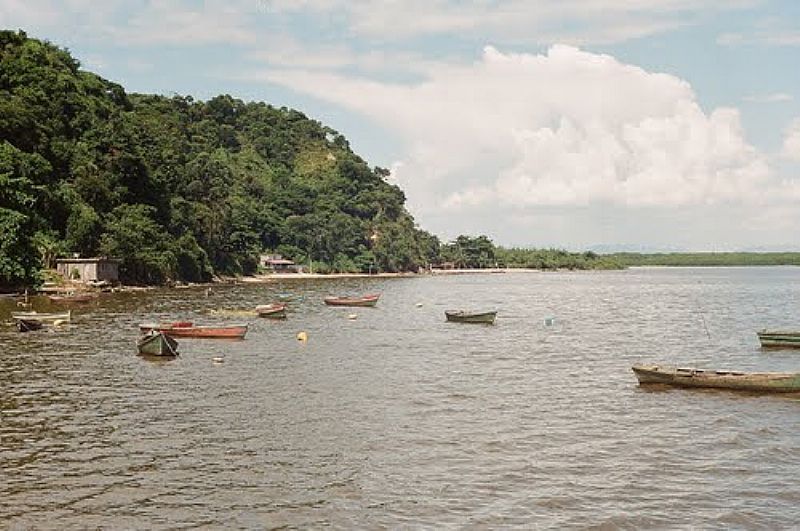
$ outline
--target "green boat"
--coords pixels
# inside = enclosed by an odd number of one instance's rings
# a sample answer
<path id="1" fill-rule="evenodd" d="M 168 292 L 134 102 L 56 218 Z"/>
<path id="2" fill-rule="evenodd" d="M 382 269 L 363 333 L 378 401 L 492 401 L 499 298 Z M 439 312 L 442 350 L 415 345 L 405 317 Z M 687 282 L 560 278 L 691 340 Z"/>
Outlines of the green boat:
<path id="1" fill-rule="evenodd" d="M 639 365 L 631 367 L 641 385 L 652 384 L 660 384 L 690 388 L 710 388 L 762 392 L 800 392 L 800 373 L 788 372 L 747 372 L 716 370 L 707 370 L 654 365 Z"/>
<path id="2" fill-rule="evenodd" d="M 495 322 L 497 311 L 472 312 L 461 310 L 445 310 L 446 320 L 452 322 L 487 324 L 492 324 Z"/>
<path id="3" fill-rule="evenodd" d="M 156 331 L 151 331 L 140 338 L 137 343 L 139 353 L 144 355 L 159 356 L 178 356 L 177 348 L 178 344 L 176 340 L 162 332 Z"/>
<path id="4" fill-rule="evenodd" d="M 770 330 L 764 329 L 757 332 L 757 333 L 762 348 L 800 348 L 800 331 L 792 331 Z"/>

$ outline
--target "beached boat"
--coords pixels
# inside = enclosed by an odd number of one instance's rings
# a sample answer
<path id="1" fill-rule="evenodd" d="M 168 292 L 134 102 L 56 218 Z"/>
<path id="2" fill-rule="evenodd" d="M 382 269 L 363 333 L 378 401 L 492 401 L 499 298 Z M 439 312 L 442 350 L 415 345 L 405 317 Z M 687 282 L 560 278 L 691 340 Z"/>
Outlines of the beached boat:
<path id="1" fill-rule="evenodd" d="M 197 326 L 190 322 L 175 322 L 171 323 L 163 323 L 141 324 L 139 326 L 141 332 L 146 333 L 153 330 L 164 333 L 172 337 L 197 338 L 214 338 L 243 339 L 248 329 L 248 324 L 241 324 L 221 326 Z"/>
<path id="2" fill-rule="evenodd" d="M 370 294 L 358 297 L 325 297 L 324 300 L 325 304 L 333 306 L 348 306 L 371 307 L 376 305 L 381 294 Z"/>
<path id="3" fill-rule="evenodd" d="M 47 296 L 50 301 L 56 303 L 83 303 L 90 302 L 98 298 L 98 293 L 84 293 L 82 294 L 60 295 L 49 295 Z"/>
<path id="4" fill-rule="evenodd" d="M 16 326 L 19 332 L 27 332 L 41 329 L 43 327 L 43 323 L 41 321 L 28 319 L 18 319 L 16 322 Z"/>
<path id="5" fill-rule="evenodd" d="M 152 330 L 141 337 L 137 342 L 137 347 L 140 354 L 156 356 L 178 356 L 177 348 L 178 344 L 176 340 L 161 332 Z"/>
<path id="6" fill-rule="evenodd" d="M 61 321 L 69 322 L 71 319 L 71 310 L 64 312 L 42 313 L 34 311 L 22 312 L 12 312 L 11 315 L 12 319 L 17 320 L 28 320 L 52 322 Z"/>
<path id="7" fill-rule="evenodd" d="M 493 324 L 496 318 L 497 311 L 473 312 L 461 310 L 447 310 L 445 313 L 447 321 L 453 322 L 468 323 Z"/>
<path id="8" fill-rule="evenodd" d="M 274 303 L 270 304 L 256 306 L 255 310 L 259 317 L 276 318 L 284 318 L 287 316 L 286 311 L 287 305 L 283 303 Z"/>
<path id="9" fill-rule="evenodd" d="M 710 388 L 765 392 L 800 392 L 800 373 L 788 372 L 746 372 L 719 370 L 707 370 L 654 365 L 634 365 L 632 369 L 641 385 L 650 384 L 662 384 L 681 387 Z"/>
<path id="10" fill-rule="evenodd" d="M 767 348 L 800 348 L 800 331 L 776 330 L 771 330 L 763 329 L 757 333 L 761 346 Z"/>

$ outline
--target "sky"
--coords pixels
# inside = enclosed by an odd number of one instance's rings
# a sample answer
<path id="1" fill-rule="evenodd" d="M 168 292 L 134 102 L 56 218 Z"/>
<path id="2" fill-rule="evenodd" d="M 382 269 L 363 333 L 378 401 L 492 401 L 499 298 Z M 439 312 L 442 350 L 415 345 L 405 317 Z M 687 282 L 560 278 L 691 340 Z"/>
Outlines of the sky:
<path id="1" fill-rule="evenodd" d="M 342 133 L 366 162 L 392 170 L 390 180 L 405 190 L 408 208 L 420 227 L 447 241 L 460 234 L 484 234 L 504 246 L 687 251 L 800 250 L 800 3 L 793 0 L 343 0 L 0 0 L 0 24 L 69 49 L 85 68 L 124 86 L 128 92 L 189 95 L 204 100 L 220 94 L 294 108 Z"/>

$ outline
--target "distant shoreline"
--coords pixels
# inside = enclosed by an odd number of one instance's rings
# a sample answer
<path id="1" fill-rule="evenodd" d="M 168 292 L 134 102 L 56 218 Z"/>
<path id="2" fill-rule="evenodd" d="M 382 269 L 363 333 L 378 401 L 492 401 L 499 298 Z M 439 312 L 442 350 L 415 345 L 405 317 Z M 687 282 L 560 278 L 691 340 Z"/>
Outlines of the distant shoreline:
<path id="1" fill-rule="evenodd" d="M 483 269 L 459 269 L 437 270 L 427 270 L 421 273 L 406 272 L 398 273 L 325 273 L 272 273 L 249 276 L 237 277 L 235 281 L 246 283 L 256 283 L 269 282 L 273 280 L 333 279 L 352 278 L 419 278 L 431 276 L 450 275 L 485 274 L 528 273 L 539 273 L 544 271 L 538 269 L 518 268 L 485 268 Z"/>

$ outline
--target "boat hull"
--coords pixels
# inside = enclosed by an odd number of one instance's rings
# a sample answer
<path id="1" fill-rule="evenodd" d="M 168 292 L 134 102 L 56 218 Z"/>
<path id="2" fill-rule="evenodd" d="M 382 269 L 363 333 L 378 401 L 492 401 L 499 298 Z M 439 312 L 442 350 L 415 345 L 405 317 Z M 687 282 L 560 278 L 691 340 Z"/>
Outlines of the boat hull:
<path id="1" fill-rule="evenodd" d="M 796 331 L 766 330 L 767 329 L 757 332 L 757 333 L 762 348 L 800 348 L 800 332 Z"/>
<path id="2" fill-rule="evenodd" d="M 362 297 L 328 297 L 324 298 L 325 305 L 338 306 L 370 307 L 376 306 L 380 295 L 369 295 Z"/>
<path id="3" fill-rule="evenodd" d="M 140 331 L 146 333 L 152 331 L 161 332 L 171 337 L 194 338 L 240 339 L 244 338 L 248 329 L 248 325 L 234 325 L 222 327 L 208 326 L 176 326 L 169 324 L 140 324 Z"/>
<path id="4" fill-rule="evenodd" d="M 452 322 L 482 324 L 493 324 L 496 319 L 497 311 L 485 312 L 476 312 L 454 311 L 445 311 L 446 321 Z"/>
<path id="5" fill-rule="evenodd" d="M 50 313 L 28 312 L 12 312 L 11 317 L 15 320 L 28 320 L 52 322 L 57 321 L 71 321 L 71 310 L 64 312 Z"/>
<path id="6" fill-rule="evenodd" d="M 286 304 L 271 304 L 267 305 L 256 306 L 255 310 L 259 317 L 271 318 L 278 319 L 286 318 Z"/>
<path id="7" fill-rule="evenodd" d="M 800 373 L 782 373 L 719 371 L 651 365 L 634 365 L 632 369 L 641 385 L 652 384 L 661 384 L 679 387 L 694 388 L 710 388 L 762 392 L 800 392 Z"/>
<path id="8" fill-rule="evenodd" d="M 62 303 L 66 304 L 71 303 L 85 303 L 90 302 L 98 298 L 98 294 L 83 294 L 79 295 L 63 296 L 52 295 L 48 295 L 48 299 L 52 302 L 57 303 Z"/>
<path id="9" fill-rule="evenodd" d="M 43 327 L 43 323 L 37 320 L 23 319 L 19 319 L 16 321 L 16 325 L 19 332 L 27 332 L 32 331 L 39 330 Z"/>
<path id="10" fill-rule="evenodd" d="M 137 343 L 137 347 L 140 354 L 156 356 L 178 356 L 177 348 L 178 344 L 176 340 L 161 332 L 151 332 L 139 339 Z"/>

